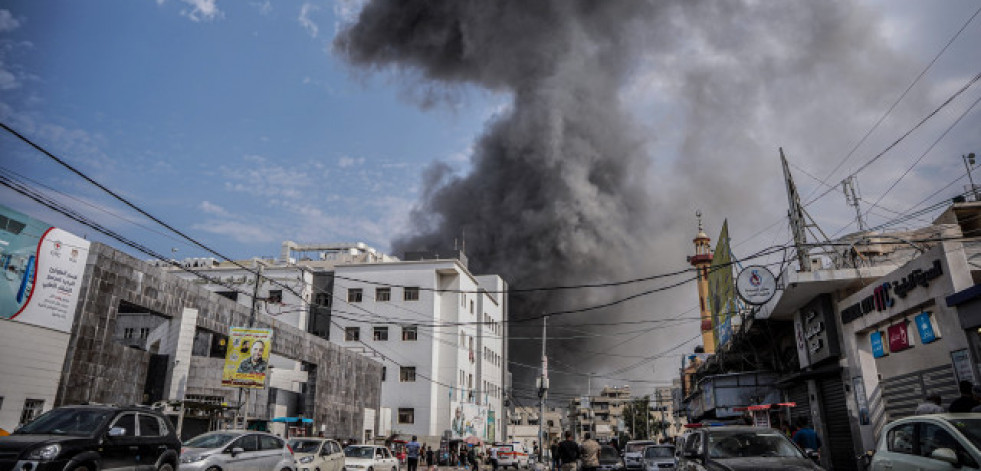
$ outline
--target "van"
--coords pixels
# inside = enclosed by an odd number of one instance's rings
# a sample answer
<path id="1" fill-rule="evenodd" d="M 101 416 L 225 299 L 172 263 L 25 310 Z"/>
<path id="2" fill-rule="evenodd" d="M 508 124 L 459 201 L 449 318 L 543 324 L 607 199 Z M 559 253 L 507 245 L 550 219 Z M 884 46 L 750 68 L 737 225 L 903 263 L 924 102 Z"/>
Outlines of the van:
<path id="1" fill-rule="evenodd" d="M 513 468 L 526 467 L 529 465 L 529 459 L 527 451 L 520 442 L 515 442 L 510 444 L 496 447 L 497 465 L 500 467 L 515 467 Z"/>

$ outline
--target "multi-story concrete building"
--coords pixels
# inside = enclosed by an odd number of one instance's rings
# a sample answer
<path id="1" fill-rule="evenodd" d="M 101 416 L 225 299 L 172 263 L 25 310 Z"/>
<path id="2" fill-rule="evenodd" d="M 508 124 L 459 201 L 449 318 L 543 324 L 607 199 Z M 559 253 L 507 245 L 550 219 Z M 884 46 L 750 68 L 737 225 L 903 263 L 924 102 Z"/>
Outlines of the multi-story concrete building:
<path id="1" fill-rule="evenodd" d="M 590 432 L 595 439 L 606 440 L 619 437 L 620 433 L 626 431 L 623 422 L 624 408 L 631 400 L 631 390 L 629 384 L 622 387 L 605 386 L 598 396 L 585 396 L 573 399 L 570 403 L 569 414 L 569 422 L 573 433 L 580 437 L 586 432 Z"/>
<path id="2" fill-rule="evenodd" d="M 510 426 L 508 430 L 508 443 L 521 442 L 526 450 L 533 450 L 538 443 L 539 425 L 545 436 L 544 441 L 548 450 L 548 445 L 555 441 L 562 439 L 563 425 L 566 419 L 565 415 L 567 411 L 561 408 L 551 407 L 545 409 L 543 424 L 540 419 L 540 409 L 536 407 L 515 407 L 509 418 Z"/>
<path id="3" fill-rule="evenodd" d="M 437 444 L 442 435 L 458 438 L 473 436 L 488 441 L 502 440 L 506 435 L 503 400 L 506 383 L 507 342 L 506 325 L 508 317 L 507 284 L 497 275 L 475 276 L 468 271 L 465 256 L 430 260 L 416 254 L 413 261 L 336 265 L 334 271 L 332 315 L 338 329 L 331 332 L 331 341 L 379 358 L 387 366 L 382 391 L 382 406 L 391 409 L 393 432 L 417 435 L 431 444 Z"/>

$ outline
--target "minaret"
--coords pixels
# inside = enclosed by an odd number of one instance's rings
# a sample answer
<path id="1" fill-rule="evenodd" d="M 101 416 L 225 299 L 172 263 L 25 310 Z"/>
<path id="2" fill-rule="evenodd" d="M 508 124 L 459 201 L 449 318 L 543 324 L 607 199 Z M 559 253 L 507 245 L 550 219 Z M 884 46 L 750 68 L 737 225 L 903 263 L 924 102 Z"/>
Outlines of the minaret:
<path id="1" fill-rule="evenodd" d="M 688 257 L 688 261 L 696 268 L 697 278 L 697 287 L 700 305 L 700 326 L 702 334 L 704 353 L 715 353 L 715 340 L 711 313 L 708 303 L 709 287 L 708 276 L 713 257 L 710 245 L 710 238 L 704 233 L 701 218 L 701 211 L 699 210 L 695 212 L 698 219 L 698 233 L 693 241 L 695 248 L 695 255 Z"/>

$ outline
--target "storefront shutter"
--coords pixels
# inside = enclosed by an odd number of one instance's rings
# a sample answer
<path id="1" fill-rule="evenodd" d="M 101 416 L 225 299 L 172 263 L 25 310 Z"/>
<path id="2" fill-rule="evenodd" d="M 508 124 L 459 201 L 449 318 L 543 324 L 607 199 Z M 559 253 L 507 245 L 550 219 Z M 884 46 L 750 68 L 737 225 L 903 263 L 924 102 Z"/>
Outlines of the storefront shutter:
<path id="1" fill-rule="evenodd" d="M 831 468 L 836 471 L 853 470 L 857 469 L 856 455 L 853 443 L 848 411 L 846 404 L 844 388 L 840 378 L 835 377 L 819 380 L 818 385 L 820 391 L 826 440 L 822 448 L 822 453 L 830 453 Z"/>

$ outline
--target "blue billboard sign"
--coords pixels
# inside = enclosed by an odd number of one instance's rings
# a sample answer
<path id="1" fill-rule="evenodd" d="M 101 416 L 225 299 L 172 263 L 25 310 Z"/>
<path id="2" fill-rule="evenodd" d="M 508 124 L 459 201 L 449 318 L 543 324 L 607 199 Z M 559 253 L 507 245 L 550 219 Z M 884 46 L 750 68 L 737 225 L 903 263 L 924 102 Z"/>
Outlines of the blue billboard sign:
<path id="1" fill-rule="evenodd" d="M 915 323 L 922 343 L 925 344 L 935 341 L 938 337 L 933 325 L 930 312 L 926 311 L 914 317 Z"/>
<path id="2" fill-rule="evenodd" d="M 883 357 L 887 355 L 882 332 L 878 331 L 870 333 L 870 337 L 871 346 L 874 358 L 879 358 Z"/>

